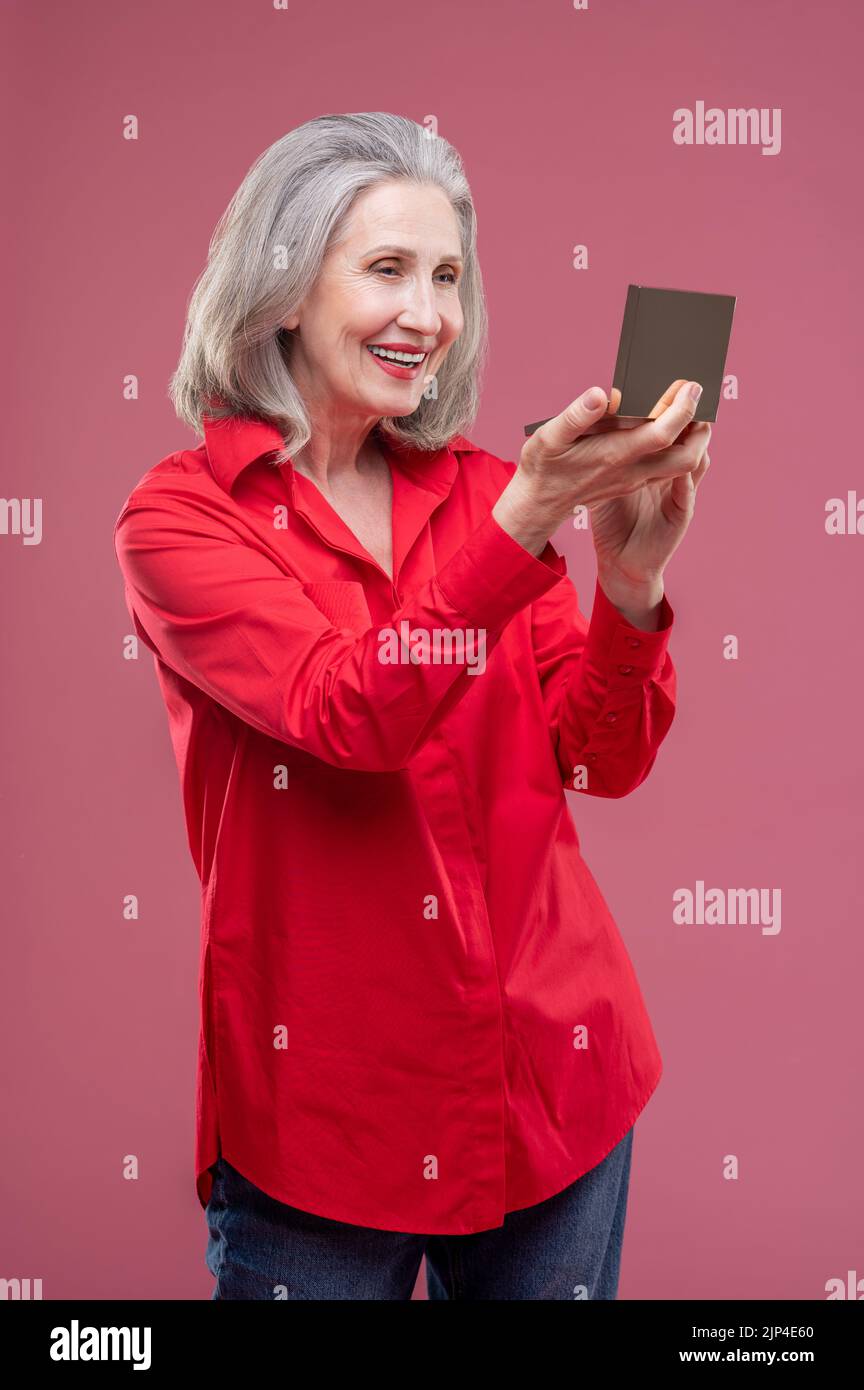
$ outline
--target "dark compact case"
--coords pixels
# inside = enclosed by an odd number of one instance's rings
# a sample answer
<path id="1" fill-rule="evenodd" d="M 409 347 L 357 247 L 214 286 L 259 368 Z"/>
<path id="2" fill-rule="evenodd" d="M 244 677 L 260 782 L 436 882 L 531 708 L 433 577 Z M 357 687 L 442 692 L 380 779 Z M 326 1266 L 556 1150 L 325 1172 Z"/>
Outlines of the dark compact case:
<path id="1" fill-rule="evenodd" d="M 659 402 L 670 384 L 679 378 L 700 382 L 704 388 L 693 418 L 698 421 L 716 421 L 736 300 L 736 296 L 657 288 L 630 284 L 628 288 L 610 401 L 611 410 L 597 423 L 600 427 L 614 415 L 621 427 L 634 426 L 659 413 Z M 546 418 L 523 427 L 526 437 L 547 422 Z"/>

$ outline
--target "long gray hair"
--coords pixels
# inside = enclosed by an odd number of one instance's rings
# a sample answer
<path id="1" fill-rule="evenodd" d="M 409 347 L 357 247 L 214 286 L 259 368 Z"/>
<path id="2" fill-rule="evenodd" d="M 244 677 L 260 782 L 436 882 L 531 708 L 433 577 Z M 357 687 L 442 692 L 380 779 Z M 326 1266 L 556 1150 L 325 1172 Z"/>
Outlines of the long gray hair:
<path id="1" fill-rule="evenodd" d="M 319 115 L 287 133 L 263 152 L 249 170 L 214 229 L 206 265 L 190 297 L 180 360 L 168 390 L 178 416 L 201 435 L 202 417 L 249 416 L 274 423 L 284 436 L 284 447 L 271 462 L 284 463 L 311 439 L 310 419 L 290 371 L 290 336 L 281 326 L 313 286 L 329 246 L 339 236 L 356 195 L 383 180 L 401 179 L 436 185 L 449 197 L 460 227 L 464 264 L 458 290 L 465 326 L 447 354 L 436 379 L 437 399 L 424 394 L 411 416 L 384 417 L 376 427 L 386 438 L 435 451 L 471 425 L 478 409 L 480 380 L 488 352 L 488 327 L 484 293 L 476 248 L 476 214 L 459 153 L 443 138 L 407 118 L 384 112 Z"/>

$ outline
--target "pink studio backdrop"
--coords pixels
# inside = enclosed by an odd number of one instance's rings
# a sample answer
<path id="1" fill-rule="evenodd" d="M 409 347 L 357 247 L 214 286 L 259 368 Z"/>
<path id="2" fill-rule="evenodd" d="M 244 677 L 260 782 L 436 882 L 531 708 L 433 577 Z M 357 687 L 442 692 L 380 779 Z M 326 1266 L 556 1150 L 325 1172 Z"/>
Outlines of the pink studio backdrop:
<path id="1" fill-rule="evenodd" d="M 767 0 L 638 3 L 501 0 L 494 6 L 329 3 L 315 6 L 156 0 L 145 6 L 92 3 L 18 6 L 4 20 L 13 61 L 2 119 L 14 198 L 6 284 L 4 497 L 43 498 L 42 543 L 0 534 L 3 619 L 4 929 L 0 1277 L 42 1278 L 44 1298 L 208 1298 L 212 1287 L 192 1169 L 200 890 L 185 840 L 179 786 L 151 658 L 122 660 L 129 624 L 110 536 L 122 500 L 144 471 L 169 451 L 196 443 L 166 401 L 189 294 L 217 219 L 256 155 L 289 129 L 325 111 L 390 110 L 436 126 L 462 152 L 477 204 L 493 348 L 474 440 L 505 459 L 518 459 L 525 423 L 556 413 L 590 384 L 610 385 L 627 282 L 738 295 L 727 373 L 738 379 L 739 399 L 722 400 L 693 525 L 666 572 L 681 704 L 648 782 L 624 800 L 571 797 L 585 856 L 621 928 L 647 1000 L 666 1071 L 637 1125 L 620 1298 L 825 1298 L 825 1281 L 864 1269 L 861 1185 L 861 882 L 860 597 L 864 536 L 825 534 L 825 502 L 863 486 L 858 442 L 859 256 L 860 9 L 853 0 L 822 9 Z M 709 887 L 781 889 L 782 929 L 674 924 L 672 894 L 701 880 Z M 708 107 L 782 109 L 781 148 L 673 143 L 673 111 Z M 565 527 L 554 538 L 587 609 L 595 577 L 590 535 Z M 140 920 L 123 921 L 122 898 L 140 896 Z M 123 1155 L 138 1155 L 140 1179 L 123 1180 Z M 122 379 L 137 374 L 141 398 L 123 400 Z M 121 138 L 126 115 L 139 117 L 139 140 Z M 739 637 L 739 660 L 723 659 L 725 635 Z M 589 269 L 573 269 L 572 248 L 587 245 Z M 740 1162 L 737 1181 L 722 1176 L 728 1154 Z"/>

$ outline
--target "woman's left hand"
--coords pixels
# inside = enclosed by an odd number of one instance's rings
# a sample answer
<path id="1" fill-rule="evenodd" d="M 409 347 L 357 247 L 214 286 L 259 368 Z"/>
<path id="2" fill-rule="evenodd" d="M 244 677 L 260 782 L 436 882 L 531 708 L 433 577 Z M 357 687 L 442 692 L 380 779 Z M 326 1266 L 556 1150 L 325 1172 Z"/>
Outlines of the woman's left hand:
<path id="1" fill-rule="evenodd" d="M 599 573 L 634 589 L 656 585 L 676 548 L 680 544 L 694 514 L 696 490 L 711 463 L 706 449 L 712 433 L 709 422 L 691 422 L 671 446 L 656 457 L 680 455 L 682 471 L 679 475 L 649 481 L 636 491 L 588 506 Z M 650 419 L 666 408 L 684 382 L 682 378 L 672 384 L 650 414 Z M 601 418 L 600 430 L 608 419 L 612 428 L 617 393 L 612 393 L 612 414 Z"/>

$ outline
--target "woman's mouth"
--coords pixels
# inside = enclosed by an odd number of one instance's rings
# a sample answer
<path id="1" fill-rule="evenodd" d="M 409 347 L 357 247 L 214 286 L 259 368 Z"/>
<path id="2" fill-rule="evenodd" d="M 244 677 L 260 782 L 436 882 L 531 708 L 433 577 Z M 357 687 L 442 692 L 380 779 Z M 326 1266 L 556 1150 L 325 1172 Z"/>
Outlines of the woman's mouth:
<path id="1" fill-rule="evenodd" d="M 409 380 L 415 379 L 422 369 L 428 357 L 428 353 L 417 353 L 401 352 L 382 348 L 375 345 L 367 345 L 367 350 L 381 368 L 387 373 L 400 379 Z"/>

